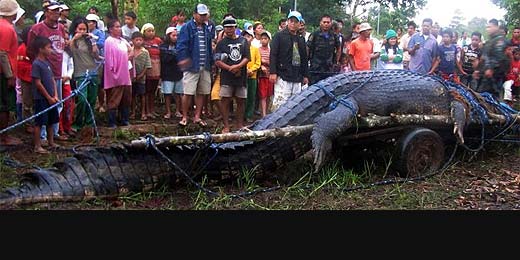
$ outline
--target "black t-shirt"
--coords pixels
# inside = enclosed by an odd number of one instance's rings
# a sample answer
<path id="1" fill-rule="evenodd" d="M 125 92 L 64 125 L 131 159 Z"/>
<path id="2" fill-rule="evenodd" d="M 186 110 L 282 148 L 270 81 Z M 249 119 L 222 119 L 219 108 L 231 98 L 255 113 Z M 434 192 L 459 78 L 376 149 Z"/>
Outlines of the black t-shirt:
<path id="1" fill-rule="evenodd" d="M 229 56 L 224 62 L 225 64 L 230 65 L 235 65 L 240 63 L 244 58 L 251 59 L 250 54 L 250 48 L 248 43 L 246 39 L 241 36 L 235 39 L 232 39 L 225 37 L 218 43 L 216 49 L 215 53 L 225 53 Z M 221 85 L 238 86 L 245 87 L 247 78 L 247 65 L 242 68 L 240 75 L 236 75 L 226 70 L 221 70 Z"/>

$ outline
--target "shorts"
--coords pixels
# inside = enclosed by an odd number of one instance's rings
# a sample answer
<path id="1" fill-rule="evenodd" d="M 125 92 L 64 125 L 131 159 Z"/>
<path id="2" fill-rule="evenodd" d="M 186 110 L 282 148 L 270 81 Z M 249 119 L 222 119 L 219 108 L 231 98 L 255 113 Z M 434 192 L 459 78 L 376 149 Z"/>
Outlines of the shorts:
<path id="1" fill-rule="evenodd" d="M 140 95 L 144 95 L 146 92 L 145 84 L 144 83 L 136 82 L 132 82 L 132 95 L 135 96 Z"/>
<path id="2" fill-rule="evenodd" d="M 264 77 L 260 77 L 258 81 L 259 81 L 258 91 L 259 95 L 260 98 L 263 99 L 270 97 L 274 95 L 274 84 L 270 82 L 269 78 Z"/>
<path id="3" fill-rule="evenodd" d="M 209 95 L 211 91 L 211 72 L 205 69 L 201 69 L 200 71 L 195 73 L 188 71 L 184 72 L 183 77 L 183 93 L 187 95 L 193 95 L 197 94 L 202 95 Z"/>
<path id="4" fill-rule="evenodd" d="M 0 112 L 11 112 L 9 111 L 15 112 L 16 110 L 16 92 L 15 87 L 8 87 L 7 80 L 2 73 L 1 75 L 0 73 Z"/>
<path id="5" fill-rule="evenodd" d="M 247 88 L 244 86 L 237 86 L 221 85 L 220 92 L 220 97 L 229 97 L 229 98 L 234 96 L 240 98 L 247 98 Z"/>
<path id="6" fill-rule="evenodd" d="M 220 87 L 221 89 L 220 80 L 220 74 L 218 73 L 213 84 L 213 86 L 211 92 L 211 100 L 220 100 Z"/>
<path id="7" fill-rule="evenodd" d="M 59 123 L 59 115 L 57 107 L 55 107 L 50 110 L 46 112 L 35 118 L 35 124 L 40 127 L 44 125 L 51 125 Z M 51 107 L 50 106 L 47 100 L 43 99 L 36 99 L 38 100 L 34 100 L 34 104 L 33 106 L 35 114 L 37 114 L 43 111 L 49 107 Z"/>
<path id="8" fill-rule="evenodd" d="M 175 93 L 176 94 L 180 94 L 182 95 L 184 93 L 183 88 L 182 80 L 178 80 L 180 81 L 162 81 L 162 85 L 161 90 L 162 88 L 162 93 L 167 95 Z"/>
<path id="9" fill-rule="evenodd" d="M 302 91 L 302 86 L 300 82 L 289 82 L 285 81 L 280 77 L 279 77 L 274 86 L 274 94 L 272 106 L 273 111 L 277 109 L 281 106 L 292 96 Z"/>
<path id="10" fill-rule="evenodd" d="M 159 84 L 159 80 L 150 79 L 146 79 L 145 88 L 146 93 L 149 94 L 151 93 L 154 94 Z"/>

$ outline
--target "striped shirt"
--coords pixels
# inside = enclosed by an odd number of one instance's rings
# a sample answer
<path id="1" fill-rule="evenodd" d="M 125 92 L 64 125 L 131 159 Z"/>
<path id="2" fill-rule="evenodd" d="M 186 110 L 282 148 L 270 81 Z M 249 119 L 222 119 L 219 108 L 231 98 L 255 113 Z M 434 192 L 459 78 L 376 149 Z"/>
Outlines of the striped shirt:
<path id="1" fill-rule="evenodd" d="M 203 27 L 197 27 L 198 32 L 199 46 L 200 54 L 200 58 L 199 63 L 201 67 L 204 67 L 206 62 L 206 57 L 207 53 L 205 32 Z"/>

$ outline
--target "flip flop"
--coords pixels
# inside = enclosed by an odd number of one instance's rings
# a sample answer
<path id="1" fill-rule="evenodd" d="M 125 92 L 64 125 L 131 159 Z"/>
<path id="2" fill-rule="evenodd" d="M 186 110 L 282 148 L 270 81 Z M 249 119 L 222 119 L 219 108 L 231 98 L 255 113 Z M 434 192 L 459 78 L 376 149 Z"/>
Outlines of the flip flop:
<path id="1" fill-rule="evenodd" d="M 170 114 L 166 114 L 162 117 L 165 119 L 170 119 L 171 117 L 171 115 Z"/>
<path id="2" fill-rule="evenodd" d="M 183 116 L 180 112 L 176 112 L 175 115 L 175 117 L 180 118 L 184 117 Z"/>
<path id="3" fill-rule="evenodd" d="M 203 127 L 207 126 L 207 123 L 201 119 L 200 119 L 196 121 L 194 119 L 193 123 L 198 124 Z"/>
<path id="4" fill-rule="evenodd" d="M 179 125 L 186 126 L 187 126 L 187 120 L 181 120 L 180 122 L 179 120 Z"/>

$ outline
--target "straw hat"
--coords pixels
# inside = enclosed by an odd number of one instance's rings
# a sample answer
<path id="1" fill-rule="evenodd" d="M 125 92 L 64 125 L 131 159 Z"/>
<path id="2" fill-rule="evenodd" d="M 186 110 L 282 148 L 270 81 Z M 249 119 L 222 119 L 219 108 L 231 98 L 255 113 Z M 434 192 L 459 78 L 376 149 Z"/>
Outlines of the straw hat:
<path id="1" fill-rule="evenodd" d="M 14 0 L 1 0 L 0 3 L 0 16 L 13 16 L 17 14 L 18 10 L 20 7 L 18 3 Z"/>

